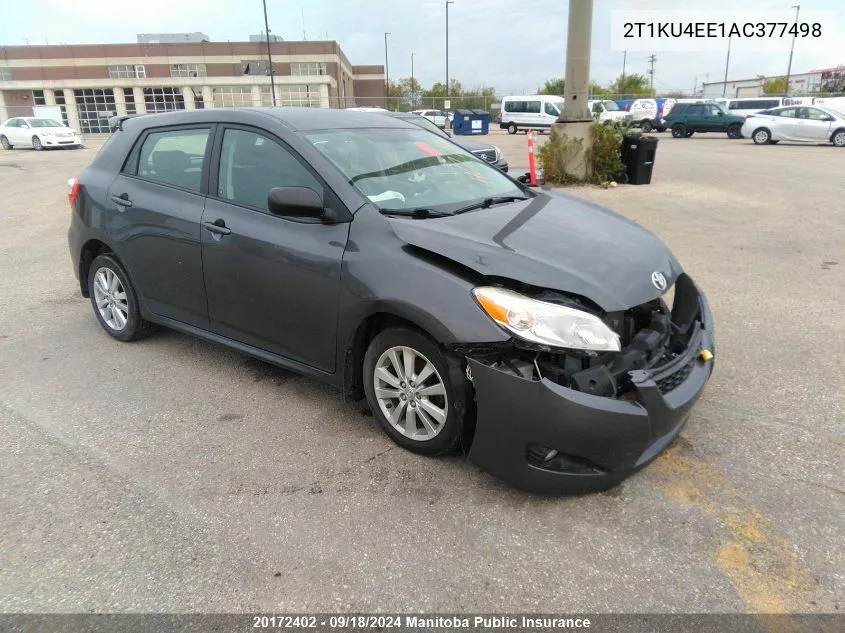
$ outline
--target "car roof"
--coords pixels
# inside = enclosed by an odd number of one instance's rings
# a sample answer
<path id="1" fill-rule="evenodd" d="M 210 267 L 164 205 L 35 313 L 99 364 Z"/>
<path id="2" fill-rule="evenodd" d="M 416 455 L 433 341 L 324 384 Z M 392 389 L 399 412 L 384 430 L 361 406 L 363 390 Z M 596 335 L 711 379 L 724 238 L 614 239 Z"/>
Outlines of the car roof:
<path id="1" fill-rule="evenodd" d="M 323 129 L 412 127 L 413 124 L 387 117 L 381 112 L 367 112 L 322 108 L 270 107 L 260 108 L 213 108 L 191 111 L 181 111 L 139 115 L 129 119 L 131 127 L 138 125 L 143 127 L 203 123 L 229 122 L 258 123 L 263 119 L 272 118 L 277 120 L 293 131 L 323 130 Z"/>

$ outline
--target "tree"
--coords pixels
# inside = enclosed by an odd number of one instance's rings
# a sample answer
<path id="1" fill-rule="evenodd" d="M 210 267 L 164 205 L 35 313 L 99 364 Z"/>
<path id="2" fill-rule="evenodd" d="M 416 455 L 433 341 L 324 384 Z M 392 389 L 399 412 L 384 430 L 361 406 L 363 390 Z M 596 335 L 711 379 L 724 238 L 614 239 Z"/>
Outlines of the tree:
<path id="1" fill-rule="evenodd" d="M 612 94 L 611 90 L 602 86 L 596 82 L 590 82 L 590 86 L 589 90 L 591 97 L 599 97 L 606 96 Z"/>
<path id="2" fill-rule="evenodd" d="M 441 82 L 435 82 L 430 89 L 424 91 L 423 96 L 434 99 L 445 99 L 446 96 L 445 83 Z M 462 95 L 462 87 L 460 81 L 451 78 L 450 83 L 449 97 L 456 97 Z"/>
<path id="3" fill-rule="evenodd" d="M 618 96 L 624 95 L 633 97 L 636 96 L 653 95 L 653 92 L 649 86 L 648 78 L 644 75 L 640 74 L 626 74 L 618 77 L 611 86 L 611 91 Z"/>
<path id="4" fill-rule="evenodd" d="M 758 76 L 758 79 L 762 80 L 762 89 L 764 94 L 771 95 L 777 95 L 786 94 L 787 91 L 786 80 L 785 76 L 776 77 L 768 79 L 764 76 Z"/>
<path id="5" fill-rule="evenodd" d="M 423 92 L 421 85 L 415 78 L 400 78 L 396 85 L 397 92 L 399 97 L 397 110 L 406 109 L 414 109 L 416 103 L 418 103 Z M 394 96 L 390 92 L 388 96 Z"/>
<path id="6" fill-rule="evenodd" d="M 554 78 L 545 81 L 543 86 L 537 89 L 538 94 L 552 95 L 563 96 L 565 85 L 565 78 Z"/>

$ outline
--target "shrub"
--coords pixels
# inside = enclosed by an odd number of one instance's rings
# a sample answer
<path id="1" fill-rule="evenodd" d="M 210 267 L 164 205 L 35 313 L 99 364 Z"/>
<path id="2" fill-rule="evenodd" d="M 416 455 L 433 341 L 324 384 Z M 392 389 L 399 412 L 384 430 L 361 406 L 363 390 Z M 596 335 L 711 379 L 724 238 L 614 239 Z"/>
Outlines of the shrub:
<path id="1" fill-rule="evenodd" d="M 543 168 L 543 178 L 546 183 L 559 184 L 572 184 L 580 182 L 578 178 L 570 174 L 568 168 L 576 157 L 581 153 L 584 142 L 580 139 L 573 139 L 553 128 L 548 142 L 537 150 L 538 163 Z"/>
<path id="2" fill-rule="evenodd" d="M 624 166 L 621 159 L 622 135 L 615 124 L 610 125 L 595 123 L 589 128 L 593 146 L 587 152 L 587 159 L 590 169 L 589 180 L 597 184 L 609 181 L 616 180 L 624 169 Z"/>

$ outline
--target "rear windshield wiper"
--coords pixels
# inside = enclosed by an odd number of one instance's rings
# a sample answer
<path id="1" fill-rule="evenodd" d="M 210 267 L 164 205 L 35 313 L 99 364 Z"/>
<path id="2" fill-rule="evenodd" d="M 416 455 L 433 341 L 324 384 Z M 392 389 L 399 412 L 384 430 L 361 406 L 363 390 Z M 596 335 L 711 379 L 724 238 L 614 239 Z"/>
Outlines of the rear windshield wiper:
<path id="1" fill-rule="evenodd" d="M 453 216 L 478 209 L 485 209 L 497 204 L 528 200 L 528 197 L 518 196 L 500 196 L 496 197 L 491 197 L 459 209 L 453 212 Z"/>
<path id="2" fill-rule="evenodd" d="M 404 217 L 410 217 L 414 219 L 423 219 L 439 217 L 445 217 L 452 214 L 427 208 L 405 209 L 389 209 L 383 208 L 379 210 L 384 215 Z"/>

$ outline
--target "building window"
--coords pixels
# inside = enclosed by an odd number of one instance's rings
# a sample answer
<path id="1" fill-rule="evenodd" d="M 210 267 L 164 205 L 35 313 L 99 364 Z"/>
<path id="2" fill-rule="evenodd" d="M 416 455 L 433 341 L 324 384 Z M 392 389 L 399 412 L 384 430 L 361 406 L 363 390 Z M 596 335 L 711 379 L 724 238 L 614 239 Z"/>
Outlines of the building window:
<path id="1" fill-rule="evenodd" d="M 33 104 L 37 106 L 46 105 L 46 101 L 45 96 L 43 90 L 33 90 L 32 94 Z"/>
<path id="2" fill-rule="evenodd" d="M 280 106 L 297 107 L 320 107 L 319 87 L 306 85 L 282 85 L 280 88 L 280 100 L 276 104 Z"/>
<path id="3" fill-rule="evenodd" d="M 132 88 L 123 88 L 124 99 L 126 106 L 126 114 L 136 114 L 137 112 L 134 95 L 134 92 Z"/>
<path id="4" fill-rule="evenodd" d="M 108 118 L 116 114 L 114 95 L 112 89 L 78 89 L 74 91 L 80 127 L 83 134 L 90 133 L 109 133 Z"/>
<path id="5" fill-rule="evenodd" d="M 199 64 L 171 64 L 170 69 L 171 77 L 182 77 L 186 78 L 197 77 L 207 77 L 207 72 L 206 65 L 201 63 Z"/>
<path id="6" fill-rule="evenodd" d="M 300 63 L 291 63 L 291 75 L 298 76 L 321 76 L 326 75 L 326 64 L 323 62 L 300 62 Z"/>
<path id="7" fill-rule="evenodd" d="M 60 106 L 62 121 L 64 125 L 69 126 L 66 104 L 64 93 L 62 89 L 59 89 L 54 91 L 56 105 Z"/>
<path id="8" fill-rule="evenodd" d="M 250 75 L 269 76 L 269 63 L 265 58 L 260 60 L 241 60 L 241 71 L 242 75 Z"/>
<path id="9" fill-rule="evenodd" d="M 251 87 L 226 86 L 212 87 L 213 103 L 213 107 L 250 107 L 253 105 L 251 91 Z"/>
<path id="10" fill-rule="evenodd" d="M 0 67 L 0 81 L 11 81 L 11 72 L 10 68 L 6 67 Z"/>
<path id="11" fill-rule="evenodd" d="M 270 86 L 263 86 L 261 89 L 262 102 L 262 106 L 267 107 L 273 107 L 272 91 Z"/>
<path id="12" fill-rule="evenodd" d="M 128 78 L 146 78 L 145 65 L 110 65 L 108 68 L 109 78 L 123 79 Z"/>
<path id="13" fill-rule="evenodd" d="M 164 87 L 162 88 L 144 88 L 144 100 L 147 112 L 150 113 L 180 110 L 185 110 L 184 98 L 180 87 Z"/>

